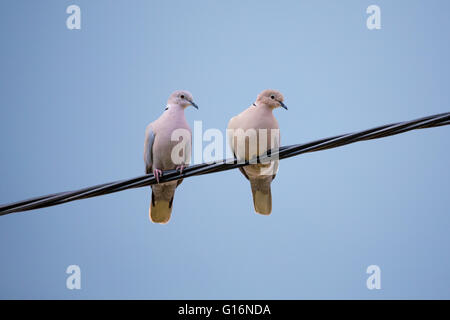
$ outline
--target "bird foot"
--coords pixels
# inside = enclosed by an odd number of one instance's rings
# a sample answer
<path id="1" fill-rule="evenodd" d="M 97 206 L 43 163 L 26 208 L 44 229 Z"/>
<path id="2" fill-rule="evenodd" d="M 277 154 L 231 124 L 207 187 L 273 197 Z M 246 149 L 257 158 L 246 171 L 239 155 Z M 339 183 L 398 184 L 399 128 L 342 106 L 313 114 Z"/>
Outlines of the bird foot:
<path id="1" fill-rule="evenodd" d="M 155 177 L 158 184 L 159 184 L 159 178 L 163 175 L 163 171 L 158 169 L 154 169 L 153 172 L 154 177 Z"/>
<path id="2" fill-rule="evenodd" d="M 180 165 L 178 166 L 177 166 L 175 170 L 180 172 L 181 175 L 183 171 L 186 167 L 185 165 Z"/>

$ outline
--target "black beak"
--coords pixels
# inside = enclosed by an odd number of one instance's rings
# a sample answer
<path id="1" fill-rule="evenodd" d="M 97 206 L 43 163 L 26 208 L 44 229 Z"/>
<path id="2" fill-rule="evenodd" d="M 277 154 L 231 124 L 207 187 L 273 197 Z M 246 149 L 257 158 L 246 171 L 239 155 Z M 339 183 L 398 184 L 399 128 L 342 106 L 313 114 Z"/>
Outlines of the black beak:
<path id="1" fill-rule="evenodd" d="M 287 106 L 282 102 L 281 101 L 277 101 L 280 103 L 281 107 L 285 109 L 286 110 L 288 110 Z"/>
<path id="2" fill-rule="evenodd" d="M 192 101 L 189 100 L 189 101 L 193 107 L 196 107 L 194 108 L 199 109 L 197 105 Z"/>

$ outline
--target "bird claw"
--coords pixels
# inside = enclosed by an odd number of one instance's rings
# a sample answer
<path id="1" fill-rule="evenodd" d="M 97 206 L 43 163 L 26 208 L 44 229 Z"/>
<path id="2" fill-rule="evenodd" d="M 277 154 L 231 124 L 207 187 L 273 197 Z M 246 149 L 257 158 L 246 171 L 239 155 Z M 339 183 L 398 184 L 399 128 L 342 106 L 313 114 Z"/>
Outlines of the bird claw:
<path id="1" fill-rule="evenodd" d="M 180 172 L 181 175 L 186 166 L 184 165 L 180 165 L 178 166 L 177 166 L 175 170 Z"/>
<path id="2" fill-rule="evenodd" d="M 159 184 L 159 179 L 163 174 L 162 170 L 156 169 L 154 169 L 153 172 L 153 174 L 158 184 Z"/>

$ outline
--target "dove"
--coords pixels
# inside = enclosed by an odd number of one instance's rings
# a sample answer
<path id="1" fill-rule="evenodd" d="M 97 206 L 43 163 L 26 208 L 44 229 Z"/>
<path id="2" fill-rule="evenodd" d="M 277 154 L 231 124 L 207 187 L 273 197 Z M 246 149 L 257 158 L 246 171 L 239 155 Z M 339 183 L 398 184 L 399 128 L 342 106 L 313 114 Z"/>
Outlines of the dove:
<path id="1" fill-rule="evenodd" d="M 245 160 L 247 161 L 266 154 L 267 150 L 278 148 L 280 144 L 279 127 L 278 123 L 272 112 L 276 108 L 281 107 L 287 110 L 287 106 L 283 103 L 284 98 L 280 91 L 268 89 L 261 92 L 256 99 L 255 103 L 238 115 L 234 117 L 229 121 L 227 133 L 229 142 L 232 150 L 236 158 L 241 161 Z M 250 182 L 255 212 L 264 215 L 270 215 L 272 208 L 271 183 L 276 175 L 279 159 L 268 162 L 252 164 L 239 168 L 242 173 Z M 254 132 L 253 139 L 251 133 Z"/>
<path id="2" fill-rule="evenodd" d="M 187 91 L 181 90 L 172 93 L 169 98 L 165 110 L 159 118 L 148 125 L 145 132 L 144 155 L 145 168 L 147 174 L 153 173 L 158 184 L 151 185 L 152 192 L 149 210 L 149 217 L 152 222 L 164 224 L 170 220 L 175 190 L 181 184 L 182 179 L 174 181 L 159 183 L 160 178 L 163 174 L 163 170 L 169 170 L 174 169 L 182 173 L 183 169 L 189 164 L 191 153 L 191 130 L 185 118 L 184 111 L 188 106 L 198 107 L 194 102 L 191 93 Z"/>

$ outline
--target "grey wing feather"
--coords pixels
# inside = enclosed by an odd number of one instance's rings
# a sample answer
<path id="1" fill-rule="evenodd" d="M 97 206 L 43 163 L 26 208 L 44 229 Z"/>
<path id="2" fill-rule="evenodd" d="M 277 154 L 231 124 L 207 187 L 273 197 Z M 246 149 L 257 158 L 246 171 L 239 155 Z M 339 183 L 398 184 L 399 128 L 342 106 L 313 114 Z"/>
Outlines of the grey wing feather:
<path id="1" fill-rule="evenodd" d="M 246 172 L 245 171 L 244 167 L 239 167 L 239 169 L 243 175 L 244 175 L 247 180 L 251 180 L 250 179 Z M 276 176 L 276 175 L 275 173 L 272 177 L 272 180 L 274 180 Z M 233 152 L 235 159 L 236 157 L 236 156 Z"/>
<path id="2" fill-rule="evenodd" d="M 149 125 L 146 130 L 146 133 L 144 147 L 144 159 L 146 172 L 147 174 L 152 173 L 152 169 L 153 157 L 152 151 L 155 135 L 153 131 L 151 126 Z"/>
<path id="3" fill-rule="evenodd" d="M 239 167 L 239 169 L 243 175 L 244 175 L 247 180 L 249 180 L 249 178 L 244 169 L 242 168 L 244 167 Z M 234 157 L 235 159 L 237 158 L 235 153 L 233 152 Z"/>
<path id="4" fill-rule="evenodd" d="M 250 180 L 248 176 L 243 167 L 239 167 L 239 169 L 243 175 L 244 175 L 247 180 Z"/>
<path id="5" fill-rule="evenodd" d="M 239 167 L 239 169 L 241 172 L 245 177 L 246 178 L 248 179 L 246 180 L 250 180 L 247 174 L 244 169 L 244 167 Z M 275 173 L 272 177 L 272 180 L 274 180 L 276 176 L 276 175 Z"/>

